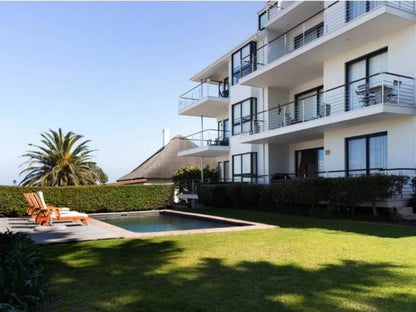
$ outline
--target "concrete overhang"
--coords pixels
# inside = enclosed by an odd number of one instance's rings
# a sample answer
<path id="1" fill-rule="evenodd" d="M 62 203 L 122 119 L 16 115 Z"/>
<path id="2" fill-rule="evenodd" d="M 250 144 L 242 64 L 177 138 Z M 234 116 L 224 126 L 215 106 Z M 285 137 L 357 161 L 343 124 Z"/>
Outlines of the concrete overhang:
<path id="1" fill-rule="evenodd" d="M 324 133 L 333 130 L 356 126 L 408 116 L 412 116 L 416 115 L 416 106 L 400 106 L 388 104 L 379 104 L 357 110 L 346 112 L 292 125 L 258 133 L 241 138 L 242 143 L 257 144 L 273 143 L 282 144 L 294 143 L 323 138 Z"/>
<path id="2" fill-rule="evenodd" d="M 401 28 L 416 22 L 416 15 L 387 5 L 382 5 L 340 28 L 317 39 L 304 46 L 299 48 L 260 68 L 256 71 L 240 79 L 239 84 L 263 88 L 267 86 L 289 88 L 323 76 L 323 64 L 325 60 L 347 51 L 351 50 L 368 42 L 370 33 L 372 39 L 380 37 L 396 31 Z"/>

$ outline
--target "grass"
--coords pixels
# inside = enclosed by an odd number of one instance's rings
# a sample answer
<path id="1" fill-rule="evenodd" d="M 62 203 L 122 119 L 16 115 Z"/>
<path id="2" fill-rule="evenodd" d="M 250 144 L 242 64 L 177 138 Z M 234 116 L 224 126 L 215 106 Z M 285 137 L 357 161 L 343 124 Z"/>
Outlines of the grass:
<path id="1" fill-rule="evenodd" d="M 206 213 L 239 218 L 278 225 L 275 229 L 222 233 L 163 237 L 139 240 L 112 240 L 47 246 L 43 247 L 50 280 L 50 286 L 48 311 L 402 311 L 416 311 L 416 228 L 340 220 L 326 220 L 239 210 L 213 209 L 202 211 Z"/>

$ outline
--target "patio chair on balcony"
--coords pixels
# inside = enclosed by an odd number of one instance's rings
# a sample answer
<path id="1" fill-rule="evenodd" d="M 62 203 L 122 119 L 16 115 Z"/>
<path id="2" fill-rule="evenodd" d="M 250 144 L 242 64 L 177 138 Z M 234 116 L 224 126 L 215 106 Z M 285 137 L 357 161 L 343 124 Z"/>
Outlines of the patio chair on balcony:
<path id="1" fill-rule="evenodd" d="M 331 105 L 330 104 L 326 104 L 324 103 L 319 106 L 318 118 L 320 118 L 325 117 L 330 115 L 331 107 Z"/>
<path id="2" fill-rule="evenodd" d="M 220 97 L 224 98 L 228 98 L 229 96 L 229 90 L 223 90 L 222 92 L 220 91 L 219 93 Z"/>
<path id="3" fill-rule="evenodd" d="M 393 104 L 399 104 L 400 96 L 400 90 L 402 82 L 399 80 L 394 80 L 393 83 L 392 87 L 390 91 L 386 96 L 388 103 Z"/>
<path id="4" fill-rule="evenodd" d="M 371 92 L 367 83 L 360 85 L 358 85 L 356 90 L 356 94 L 360 102 L 362 108 L 363 107 L 369 106 L 375 104 L 376 104 L 376 96 L 375 92 Z"/>

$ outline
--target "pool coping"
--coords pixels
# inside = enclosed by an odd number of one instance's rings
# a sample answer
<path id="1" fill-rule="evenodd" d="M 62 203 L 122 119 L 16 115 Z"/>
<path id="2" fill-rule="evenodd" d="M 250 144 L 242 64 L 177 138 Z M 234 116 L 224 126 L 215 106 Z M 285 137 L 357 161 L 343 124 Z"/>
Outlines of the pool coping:
<path id="1" fill-rule="evenodd" d="M 89 214 L 90 220 L 91 222 L 112 232 L 123 238 L 145 238 L 165 236 L 207 233 L 213 233 L 228 232 L 241 231 L 276 228 L 277 226 L 243 220 L 240 219 L 228 218 L 191 212 L 186 212 L 169 209 L 163 209 L 159 210 L 138 211 L 122 212 L 98 213 L 93 214 Z M 124 214 L 132 214 L 136 215 L 149 213 L 150 212 L 164 212 L 181 215 L 197 217 L 197 218 L 208 219 L 219 221 L 239 224 L 241 226 L 235 226 L 237 225 L 227 227 L 203 229 L 181 230 L 158 232 L 152 232 L 138 233 L 127 230 L 121 228 L 99 220 L 94 218 L 94 216 L 100 216 L 104 215 L 107 216 Z"/>

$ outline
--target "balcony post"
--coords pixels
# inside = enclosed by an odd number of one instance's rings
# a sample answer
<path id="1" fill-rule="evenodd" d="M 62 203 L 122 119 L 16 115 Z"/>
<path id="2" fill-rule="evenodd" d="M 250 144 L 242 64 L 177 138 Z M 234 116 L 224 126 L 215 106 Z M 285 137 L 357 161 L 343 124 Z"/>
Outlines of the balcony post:
<path id="1" fill-rule="evenodd" d="M 284 41 L 283 54 L 284 56 L 287 52 L 287 34 L 285 34 L 284 37 Z"/>
<path id="2" fill-rule="evenodd" d="M 305 44 L 305 23 L 303 23 L 302 26 L 302 46 L 306 45 Z"/>
<path id="3" fill-rule="evenodd" d="M 203 158 L 201 155 L 200 159 L 200 163 L 201 177 L 201 181 L 202 183 L 204 179 L 203 168 Z"/>
<path id="4" fill-rule="evenodd" d="M 384 97 L 384 87 L 385 89 L 384 82 L 384 72 L 382 72 L 381 75 L 381 103 L 384 103 L 385 102 Z"/>
<path id="5" fill-rule="evenodd" d="M 284 125 L 285 127 L 286 125 L 286 116 L 287 118 L 286 113 L 286 106 L 284 106 L 283 113 L 284 119 L 283 117 Z"/>
<path id="6" fill-rule="evenodd" d="M 303 100 L 302 103 L 302 122 L 306 121 L 305 120 L 305 100 Z"/>

